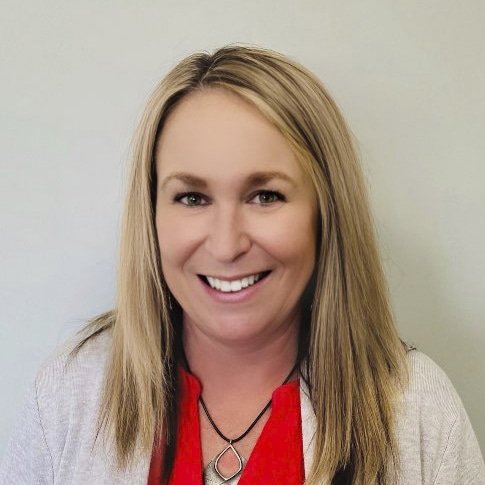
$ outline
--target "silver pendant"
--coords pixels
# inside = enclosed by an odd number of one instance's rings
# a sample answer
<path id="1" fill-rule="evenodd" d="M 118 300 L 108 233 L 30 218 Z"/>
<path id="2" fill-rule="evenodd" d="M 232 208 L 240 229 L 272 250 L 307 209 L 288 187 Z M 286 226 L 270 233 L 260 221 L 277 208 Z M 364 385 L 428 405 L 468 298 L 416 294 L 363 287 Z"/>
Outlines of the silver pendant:
<path id="1" fill-rule="evenodd" d="M 235 485 L 237 482 L 245 464 L 245 460 L 239 454 L 230 442 L 206 467 L 203 473 L 204 485 Z M 224 454 L 230 451 L 235 455 L 239 463 L 238 469 L 233 474 L 226 476 L 220 471 L 218 465 L 219 461 Z"/>

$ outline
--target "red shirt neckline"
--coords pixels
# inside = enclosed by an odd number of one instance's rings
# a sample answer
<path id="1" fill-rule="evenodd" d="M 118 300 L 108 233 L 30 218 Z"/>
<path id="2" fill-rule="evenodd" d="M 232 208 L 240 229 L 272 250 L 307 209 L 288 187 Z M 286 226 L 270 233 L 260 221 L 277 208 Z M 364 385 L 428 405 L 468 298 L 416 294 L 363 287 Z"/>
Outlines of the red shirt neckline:
<path id="1" fill-rule="evenodd" d="M 271 413 L 250 456 L 240 477 L 238 485 L 251 485 L 285 483 L 285 485 L 302 485 L 304 478 L 299 381 L 294 380 L 278 387 L 272 394 Z M 198 379 L 183 368 L 179 368 L 180 402 L 180 419 L 175 461 L 169 485 L 201 485 L 203 469 L 200 430 L 198 400 L 202 391 L 202 387 Z M 160 485 L 162 451 L 157 448 L 153 453 L 147 485 Z"/>

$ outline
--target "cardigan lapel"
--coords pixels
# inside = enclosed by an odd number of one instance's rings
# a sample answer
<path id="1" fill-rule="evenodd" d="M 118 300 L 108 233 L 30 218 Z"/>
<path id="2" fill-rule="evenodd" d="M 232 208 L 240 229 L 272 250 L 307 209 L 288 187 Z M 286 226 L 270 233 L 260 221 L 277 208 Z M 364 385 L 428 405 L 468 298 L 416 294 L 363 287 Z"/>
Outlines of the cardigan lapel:
<path id="1" fill-rule="evenodd" d="M 302 432 L 305 477 L 307 477 L 313 465 L 315 446 L 315 434 L 317 425 L 317 421 L 310 398 L 308 387 L 302 378 L 300 378 L 300 402 L 301 410 Z M 330 483 L 328 478 L 319 482 L 319 485 L 327 485 Z"/>
<path id="2" fill-rule="evenodd" d="M 304 462 L 305 476 L 307 476 L 312 467 L 314 451 L 314 436 L 316 428 L 316 417 L 310 400 L 308 387 L 302 378 L 300 378 L 300 400 L 301 412 L 302 430 L 303 448 Z"/>

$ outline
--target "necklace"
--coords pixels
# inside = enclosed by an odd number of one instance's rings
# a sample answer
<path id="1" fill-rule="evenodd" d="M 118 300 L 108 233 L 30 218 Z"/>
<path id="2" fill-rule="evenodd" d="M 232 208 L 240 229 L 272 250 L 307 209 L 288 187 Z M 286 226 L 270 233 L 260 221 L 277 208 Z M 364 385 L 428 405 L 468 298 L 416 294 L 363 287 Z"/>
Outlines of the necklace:
<path id="1" fill-rule="evenodd" d="M 225 484 L 240 474 L 245 466 L 245 462 L 241 455 L 237 451 L 233 445 L 246 437 L 262 417 L 271 405 L 272 403 L 272 398 L 268 402 L 246 430 L 238 437 L 231 439 L 225 436 L 217 426 L 213 420 L 201 395 L 199 401 L 208 420 L 214 430 L 228 445 L 217 455 L 211 461 L 204 471 L 204 483 L 209 484 L 216 483 L 217 475 Z M 228 452 L 232 452 L 238 461 L 238 465 L 237 470 L 232 474 L 226 477 L 219 469 L 218 464 L 223 455 Z M 286 378 L 283 382 L 283 385 L 287 383 L 297 366 L 297 364 L 295 364 Z"/>

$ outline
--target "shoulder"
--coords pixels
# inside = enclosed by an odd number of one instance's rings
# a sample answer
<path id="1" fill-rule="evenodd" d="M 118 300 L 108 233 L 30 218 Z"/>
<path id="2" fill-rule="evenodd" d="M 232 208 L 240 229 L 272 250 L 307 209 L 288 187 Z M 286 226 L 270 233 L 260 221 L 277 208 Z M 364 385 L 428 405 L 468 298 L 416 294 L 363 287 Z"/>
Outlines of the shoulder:
<path id="1" fill-rule="evenodd" d="M 459 397 L 446 373 L 430 358 L 424 354 L 415 350 L 408 352 L 409 381 L 407 390 L 404 396 L 405 401 L 419 404 L 419 410 L 421 413 L 433 410 L 439 410 L 441 417 L 453 421 L 464 411 L 463 406 Z"/>
<path id="2" fill-rule="evenodd" d="M 40 368 L 34 382 L 34 389 L 39 415 L 41 422 L 46 423 L 46 430 L 59 431 L 59 428 L 82 428 L 86 426 L 91 426 L 92 421 L 96 422 L 100 399 L 104 388 L 105 368 L 111 346 L 111 331 L 105 331 L 100 334 L 89 338 L 78 350 L 72 342 L 46 360 Z"/>
<path id="3" fill-rule="evenodd" d="M 104 387 L 105 366 L 111 345 L 111 336 L 108 330 L 101 334 L 91 338 L 78 350 L 74 352 L 74 345 L 67 346 L 45 361 L 39 370 L 22 409 L 19 415 L 0 470 L 0 483 L 10 484 L 51 483 L 81 483 L 72 479 L 93 467 L 93 448 L 98 431 L 98 420 L 99 406 Z M 74 473 L 77 466 L 81 473 Z"/>
<path id="4" fill-rule="evenodd" d="M 105 331 L 100 334 L 89 338 L 78 350 L 72 342 L 46 360 L 41 366 L 34 381 L 33 388 L 40 421 L 45 424 L 46 430 L 50 430 L 58 436 L 64 432 L 82 429 L 96 423 L 100 400 L 103 393 L 105 378 L 105 368 L 111 346 L 111 331 Z"/>
<path id="5" fill-rule="evenodd" d="M 35 385 L 39 393 L 45 390 L 52 392 L 67 390 L 76 391 L 88 386 L 92 389 L 92 385 L 103 379 L 104 375 L 104 370 L 111 346 L 111 332 L 107 330 L 99 334 L 90 338 L 80 347 L 76 349 L 76 340 L 67 344 L 45 360 L 38 370 L 35 380 Z"/>
<path id="6" fill-rule="evenodd" d="M 413 350 L 408 353 L 409 379 L 408 386 L 402 397 L 398 412 L 397 435 L 400 449 L 403 480 L 401 483 L 464 484 L 485 484 L 484 466 L 478 443 L 461 400 L 447 375 L 439 366 L 423 353 Z"/>

